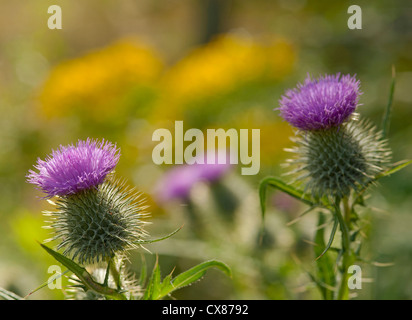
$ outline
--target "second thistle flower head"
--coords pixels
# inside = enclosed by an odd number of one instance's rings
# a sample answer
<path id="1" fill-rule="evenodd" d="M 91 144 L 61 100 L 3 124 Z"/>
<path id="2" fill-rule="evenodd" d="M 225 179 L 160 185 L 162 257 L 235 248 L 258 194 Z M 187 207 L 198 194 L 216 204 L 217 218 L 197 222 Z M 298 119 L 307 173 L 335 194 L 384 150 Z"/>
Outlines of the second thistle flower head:
<path id="1" fill-rule="evenodd" d="M 326 75 L 317 79 L 311 79 L 309 74 L 303 85 L 299 84 L 296 89 L 288 90 L 279 102 L 281 108 L 277 108 L 280 112 L 281 116 L 293 126 L 299 129 L 307 131 L 326 129 L 333 127 L 337 127 L 350 118 L 358 104 L 360 92 L 360 82 L 353 76 L 347 75 L 341 76 L 340 73 L 334 75 Z"/>
<path id="2" fill-rule="evenodd" d="M 216 181 L 223 177 L 231 168 L 232 166 L 229 161 L 229 156 L 225 153 L 221 152 L 225 157 L 224 163 L 218 163 L 219 152 L 214 154 L 215 158 L 215 163 L 207 163 L 208 155 L 205 155 L 203 160 L 201 163 L 187 164 L 173 168 L 165 174 L 159 182 L 156 191 L 159 202 L 166 202 L 175 199 L 185 199 L 189 196 L 190 192 L 194 185 L 201 181 L 210 182 Z"/>
<path id="3" fill-rule="evenodd" d="M 288 150 L 296 154 L 295 158 L 289 160 L 289 164 L 295 165 L 292 173 L 298 174 L 296 180 L 305 182 L 305 191 L 310 191 L 315 198 L 320 198 L 324 196 L 341 198 L 349 195 L 351 191 L 367 186 L 374 176 L 382 171 L 389 160 L 390 152 L 387 143 L 380 132 L 367 122 L 358 120 L 352 116 L 358 104 L 359 88 L 360 82 L 353 77 L 336 75 L 327 75 L 316 80 L 306 79 L 305 83 L 292 90 L 288 90 L 279 102 L 281 116 L 293 126 L 300 130 L 294 140 L 298 146 Z"/>
<path id="4" fill-rule="evenodd" d="M 102 184 L 107 175 L 114 169 L 118 162 L 120 156 L 119 151 L 116 146 L 109 142 L 88 139 L 84 141 L 80 139 L 76 145 L 62 146 L 57 150 L 55 150 L 44 160 L 38 159 L 37 164 L 35 167 L 39 172 L 29 170 L 28 182 L 38 186 L 42 191 L 46 193 L 48 198 L 58 195 L 63 196 L 76 193 L 80 191 L 92 188 Z"/>

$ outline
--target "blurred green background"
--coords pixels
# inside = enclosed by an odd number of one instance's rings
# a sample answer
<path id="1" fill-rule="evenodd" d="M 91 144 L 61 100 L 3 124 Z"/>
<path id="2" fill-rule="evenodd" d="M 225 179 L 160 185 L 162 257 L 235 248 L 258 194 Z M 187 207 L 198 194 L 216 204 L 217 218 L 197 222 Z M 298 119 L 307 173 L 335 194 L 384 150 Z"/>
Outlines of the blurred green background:
<path id="1" fill-rule="evenodd" d="M 151 266 L 158 252 L 163 275 L 167 274 L 176 266 L 176 273 L 207 259 L 220 259 L 233 269 L 233 280 L 212 269 L 201 282 L 177 292 L 174 296 L 179 299 L 316 299 L 320 297 L 306 272 L 315 266 L 311 244 L 316 226 L 316 214 L 311 214 L 292 226 L 285 225 L 306 209 L 284 195 L 272 192 L 265 225 L 266 237 L 259 243 L 260 213 L 257 190 L 259 180 L 266 176 L 282 174 L 281 164 L 288 155 L 282 149 L 290 145 L 291 128 L 273 110 L 284 91 L 303 81 L 307 73 L 314 75 L 339 72 L 357 74 L 363 93 L 359 113 L 379 125 L 388 100 L 392 66 L 396 67 L 396 85 L 389 139 L 395 161 L 412 157 L 412 5 L 410 1 L 357 1 L 362 10 L 362 30 L 349 30 L 347 26 L 349 1 L 261 0 L 154 0 L 12 1 L 0 0 L 0 219 L 0 286 L 24 296 L 52 276 L 46 271 L 54 262 L 36 243 L 49 237 L 41 211 L 52 209 L 33 186 L 26 183 L 25 176 L 39 157 L 43 159 L 56 147 L 90 137 L 115 141 L 123 152 L 116 173 L 144 193 L 150 206 L 151 216 L 147 229 L 153 238 L 162 236 L 184 224 L 183 229 L 170 239 L 146 247 L 152 254 L 143 250 L 131 253 L 130 268 L 139 274 L 142 253 Z M 257 176 L 242 176 L 238 166 L 216 183 L 197 183 L 191 190 L 190 203 L 178 200 L 161 204 L 155 197 L 155 186 L 170 166 L 156 166 L 152 160 L 152 132 L 159 128 L 173 128 L 174 120 L 184 120 L 184 128 L 255 128 L 261 130 L 261 170 Z M 367 203 L 375 209 L 363 212 L 362 216 L 370 222 L 365 229 L 364 257 L 368 260 L 394 264 L 388 268 L 362 264 L 363 287 L 355 292 L 360 299 L 412 299 L 412 167 L 407 169 L 384 180 L 374 189 Z M 48 7 L 55 4 L 62 6 L 63 27 L 60 31 L 47 28 Z M 62 299 L 62 292 L 46 288 L 32 295 L 29 299 Z"/>

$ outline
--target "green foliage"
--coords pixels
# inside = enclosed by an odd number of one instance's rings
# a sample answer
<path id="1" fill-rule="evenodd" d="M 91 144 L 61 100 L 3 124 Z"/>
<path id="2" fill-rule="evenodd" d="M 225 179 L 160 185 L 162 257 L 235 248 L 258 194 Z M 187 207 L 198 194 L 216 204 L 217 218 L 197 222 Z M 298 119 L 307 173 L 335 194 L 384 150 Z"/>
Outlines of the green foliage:
<path id="1" fill-rule="evenodd" d="M 157 260 L 146 288 L 142 297 L 143 300 L 158 300 L 170 295 L 174 291 L 189 285 L 195 282 L 203 277 L 208 269 L 214 267 L 219 269 L 231 278 L 231 271 L 229 267 L 222 262 L 215 260 L 211 260 L 202 263 L 172 278 L 172 273 L 168 274 L 162 281 L 161 276 L 160 267 Z M 111 268 L 109 263 L 106 273 L 105 279 L 103 283 L 99 283 L 94 280 L 92 275 L 84 268 L 65 256 L 42 244 L 40 244 L 47 252 L 77 276 L 81 283 L 86 289 L 109 299 L 120 300 L 124 300 L 129 299 L 125 291 L 121 286 L 122 281 L 119 272 L 115 281 L 118 285 L 117 289 L 109 287 L 107 279 L 110 271 L 112 271 L 116 277 L 116 271 Z M 146 267 L 143 267 L 139 283 L 144 284 L 146 275 Z M 35 289 L 32 293 L 46 286 L 50 281 Z M 8 292 L 4 292 L 5 297 Z M 131 294 L 130 297 L 135 298 Z M 14 297 L 11 294 L 10 298 Z"/>
<path id="2" fill-rule="evenodd" d="M 328 242 L 324 242 L 325 234 L 325 216 L 323 212 L 319 212 L 318 228 L 314 239 L 315 245 L 314 250 L 316 257 L 316 275 L 308 273 L 310 277 L 316 284 L 324 299 L 348 299 L 348 291 L 346 282 L 347 278 L 347 267 L 356 261 L 364 261 L 360 256 L 360 245 L 356 244 L 360 229 L 356 225 L 359 216 L 355 210 L 355 205 L 360 205 L 365 206 L 363 193 L 366 189 L 366 185 L 358 192 L 353 189 L 352 202 L 350 203 L 348 197 L 332 199 L 324 196 L 320 203 L 317 199 L 312 199 L 305 192 L 290 185 L 275 177 L 267 177 L 260 182 L 259 189 L 259 194 L 261 207 L 262 221 L 265 216 L 267 192 L 268 187 L 273 188 L 286 193 L 305 204 L 311 206 L 303 213 L 305 214 L 316 208 L 320 208 L 329 212 L 333 219 L 333 224 Z M 404 168 L 412 163 L 412 160 L 405 160 L 394 164 L 384 171 L 377 174 L 372 178 L 368 182 L 367 186 L 381 178 L 388 176 Z M 333 248 L 338 254 L 335 263 L 328 254 L 332 246 L 338 226 L 340 227 L 342 238 L 341 248 Z M 338 276 L 334 271 L 336 262 L 341 264 L 339 269 L 341 274 L 341 283 L 337 288 L 337 282 Z M 343 209 L 343 215 L 341 211 L 341 205 Z"/>
<path id="3" fill-rule="evenodd" d="M 219 214 L 203 196 L 195 199 L 197 217 L 205 220 L 200 238 L 188 220 L 182 221 L 183 206 L 152 207 L 156 233 L 163 235 L 184 222 L 187 232 L 176 247 L 173 241 L 162 243 L 160 257 L 181 265 L 181 260 L 218 258 L 231 265 L 235 277 L 227 290 L 203 291 L 202 283 L 178 294 L 183 298 L 229 298 L 238 297 L 271 299 L 312 298 L 311 292 L 299 293 L 293 291 L 298 267 L 284 246 L 296 241 L 302 262 L 307 263 L 307 246 L 300 241 L 306 233 L 306 223 L 316 219 L 318 210 L 307 205 L 303 210 L 294 203 L 286 209 L 278 205 L 279 216 L 267 217 L 271 203 L 266 202 L 266 236 L 262 246 L 255 244 L 261 211 L 255 205 L 255 185 L 267 175 L 277 175 L 279 162 L 284 158 L 283 147 L 289 147 L 287 127 L 273 110 L 279 97 L 288 85 L 304 78 L 307 72 L 320 73 L 340 71 L 358 75 L 364 85 L 360 111 L 382 126 L 384 137 L 390 137 L 396 160 L 407 158 L 412 154 L 410 113 L 412 56 L 410 52 L 410 0 L 400 0 L 394 5 L 388 1 L 361 2 L 364 30 L 348 31 L 346 23 L 349 3 L 344 1 L 239 1 L 240 5 L 227 6 L 228 1 L 216 1 L 211 11 L 209 1 L 185 1 L 177 6 L 170 1 L 161 6 L 152 1 L 118 2 L 119 10 L 112 10 L 114 1 L 82 1 L 83 12 L 105 13 L 78 16 L 70 14 L 66 23 L 79 22 L 76 28 L 64 28 L 63 32 L 44 31 L 44 23 L 47 19 L 45 1 L 1 1 L 0 17 L 9 24 L 0 35 L 2 65 L 0 103 L 2 114 L 0 130 L 2 155 L 0 159 L 1 193 L 0 285 L 23 296 L 44 281 L 47 268 L 55 260 L 34 241 L 49 238 L 39 213 L 45 206 L 35 198 L 39 195 L 24 182 L 26 173 L 37 157 L 47 154 L 50 148 L 84 136 L 105 137 L 127 147 L 116 171 L 129 177 L 149 195 L 161 171 L 151 161 L 151 134 L 154 129 L 169 126 L 165 119 L 174 119 L 180 107 L 186 128 L 261 128 L 261 173 L 256 176 L 235 176 L 239 180 L 230 186 L 239 198 L 239 205 L 229 222 L 218 220 Z M 362 248 L 371 259 L 398 261 L 395 267 L 372 270 L 378 277 L 359 292 L 362 297 L 381 299 L 412 299 L 412 278 L 408 276 L 412 258 L 411 221 L 409 211 L 412 199 L 411 166 L 401 173 L 376 181 L 382 185 L 376 196 L 368 197 L 369 185 L 350 203 L 359 213 L 359 224 L 371 210 L 368 203 L 392 214 L 374 213 L 367 246 Z M 165 63 L 161 71 L 147 59 L 131 56 L 111 44 L 123 39 L 128 43 L 160 49 L 160 57 Z M 246 52 L 227 44 L 227 48 L 205 41 L 232 24 L 240 27 L 232 34 L 246 38 Z M 262 57 L 252 49 L 255 44 L 269 45 L 273 38 L 292 43 L 294 51 L 274 50 L 269 63 L 280 66 L 279 72 L 262 64 Z M 63 293 L 46 287 L 30 298 L 62 299 Z M 278 80 L 262 82 L 253 71 L 261 65 Z M 283 220 L 296 218 L 301 209 L 306 220 L 286 229 Z M 78 12 L 79 3 L 66 1 L 62 12 Z M 397 64 L 396 92 L 389 76 L 391 64 Z M 329 228 L 324 230 L 326 248 L 334 218 L 326 214 Z M 140 12 L 145 12 L 145 23 L 137 25 L 133 16 Z M 192 98 L 173 96 L 180 88 L 192 93 Z M 91 33 L 84 32 L 82 21 L 99 27 Z M 332 246 L 318 262 L 337 253 Z M 191 14 L 199 12 L 199 4 L 206 19 L 197 19 Z M 137 249 L 131 253 L 131 262 L 141 254 Z M 245 57 L 241 66 L 231 56 Z M 380 111 L 393 110 L 382 119 Z M 336 246 L 340 235 L 339 225 L 335 235 Z M 282 198 L 279 191 L 276 197 L 266 196 L 276 201 Z M 39 100 L 42 92 L 50 104 Z M 144 278 L 144 271 L 139 268 L 135 271 Z M 166 37 L 157 30 L 169 30 Z M 90 51 L 97 60 L 89 61 Z M 151 277 L 151 264 L 145 277 Z M 168 19 L 169 13 L 178 19 Z M 238 67 L 249 72 L 237 72 Z M 170 223 L 161 222 L 166 216 Z M 26 7 L 22 20 L 22 7 Z"/>
<path id="4" fill-rule="evenodd" d="M 412 160 L 403 160 L 396 163 L 391 166 L 386 170 L 383 172 L 379 174 L 374 177 L 373 182 L 377 181 L 378 179 L 392 175 L 392 174 L 405 168 L 412 163 Z"/>
<path id="5" fill-rule="evenodd" d="M 174 291 L 189 285 L 197 281 L 203 277 L 208 269 L 214 267 L 218 268 L 231 278 L 231 271 L 229 267 L 222 262 L 215 260 L 211 260 L 202 263 L 172 278 L 172 273 L 168 274 L 162 281 L 161 279 L 160 266 L 156 260 L 156 263 L 143 298 L 143 300 L 156 300 L 161 299 L 169 295 Z"/>
<path id="6" fill-rule="evenodd" d="M 349 291 L 347 283 L 348 275 L 348 267 L 357 261 L 364 261 L 360 255 L 361 242 L 357 240 L 362 229 L 357 225 L 359 218 L 355 205 L 366 207 L 364 193 L 368 187 L 384 177 L 388 176 L 405 168 L 412 163 L 412 160 L 404 160 L 388 166 L 390 151 L 386 137 L 388 132 L 395 84 L 395 79 L 393 73 L 389 101 L 382 122 L 382 131 L 377 131 L 374 127 L 363 122 L 352 121 L 336 130 L 332 130 L 306 133 L 305 137 L 300 137 L 294 140 L 299 146 L 291 150 L 298 156 L 289 162 L 298 166 L 292 173 L 301 173 L 296 180 L 306 180 L 305 190 L 301 190 L 274 177 L 268 177 L 262 180 L 259 186 L 259 193 L 262 218 L 265 216 L 266 206 L 267 188 L 270 187 L 286 193 L 310 207 L 304 214 L 308 213 L 317 207 L 329 212 L 333 220 L 333 224 L 328 242 L 325 244 L 325 234 L 326 218 L 323 212 L 319 212 L 318 225 L 314 240 L 314 252 L 316 256 L 316 274 L 308 273 L 310 277 L 316 284 L 324 299 L 348 299 Z M 333 248 L 337 255 L 335 262 L 330 255 L 336 232 L 339 226 L 341 233 L 341 243 L 340 248 Z M 340 278 L 334 270 L 340 270 Z M 311 191 L 311 196 L 306 192 Z"/>
<path id="7" fill-rule="evenodd" d="M 134 295 L 124 289 L 122 285 L 123 281 L 121 274 L 114 266 L 112 260 L 108 261 L 106 273 L 103 283 L 98 283 L 86 269 L 67 257 L 42 244 L 40 244 L 43 249 L 59 262 L 65 266 L 68 270 L 48 281 L 37 288 L 30 293 L 31 294 L 45 287 L 49 283 L 69 271 L 73 272 L 77 277 L 80 284 L 76 286 L 83 287 L 84 291 L 89 291 L 94 292 L 96 297 L 101 296 L 108 299 L 121 300 L 136 298 Z M 157 261 L 142 297 L 143 300 L 158 300 L 170 295 L 174 291 L 189 285 L 195 282 L 203 277 L 208 269 L 214 267 L 219 269 L 231 278 L 231 271 L 229 267 L 222 262 L 215 260 L 211 260 L 202 263 L 172 278 L 172 273 L 168 274 L 162 281 L 160 271 L 160 267 Z M 139 282 L 142 286 L 146 279 L 146 267 L 145 263 L 141 270 Z M 117 285 L 116 289 L 110 287 L 108 281 L 110 271 Z M 4 292 L 3 296 L 7 296 L 7 292 Z"/>
<path id="8" fill-rule="evenodd" d="M 266 202 L 267 192 L 268 186 L 279 190 L 308 205 L 312 207 L 320 205 L 315 203 L 310 197 L 310 196 L 306 194 L 302 191 L 297 189 L 293 186 L 286 183 L 280 179 L 275 177 L 266 177 L 260 182 L 259 187 L 259 192 L 260 202 L 261 208 L 262 218 L 264 218 L 266 210 Z"/>
<path id="9" fill-rule="evenodd" d="M 319 212 L 318 223 L 318 228 L 315 237 L 315 241 L 316 245 L 314 247 L 315 255 L 317 255 L 316 273 L 316 277 L 312 277 L 317 285 L 322 295 L 325 300 L 332 300 L 334 295 L 334 291 L 332 289 L 336 286 L 336 281 L 334 271 L 334 261 L 331 256 L 328 255 L 327 252 L 330 248 L 333 241 L 334 237 L 338 224 L 336 219 L 334 219 L 334 223 L 330 237 L 330 238 L 325 248 L 325 243 L 324 239 L 325 235 L 325 229 L 326 217 L 323 212 Z"/>
<path id="10" fill-rule="evenodd" d="M 38 287 L 31 291 L 25 298 L 26 298 L 43 288 L 44 288 L 55 281 L 60 278 L 66 274 L 70 272 L 70 270 L 67 270 L 63 272 L 55 275 L 56 276 L 51 277 L 45 282 Z"/>
<path id="11" fill-rule="evenodd" d="M 70 259 L 48 247 L 43 244 L 40 244 L 45 250 L 59 262 L 61 263 L 78 277 L 83 284 L 90 290 L 116 300 L 125 300 L 126 296 L 122 293 L 117 290 L 110 288 L 106 285 L 101 284 L 97 283 L 85 268 L 79 265 Z"/>

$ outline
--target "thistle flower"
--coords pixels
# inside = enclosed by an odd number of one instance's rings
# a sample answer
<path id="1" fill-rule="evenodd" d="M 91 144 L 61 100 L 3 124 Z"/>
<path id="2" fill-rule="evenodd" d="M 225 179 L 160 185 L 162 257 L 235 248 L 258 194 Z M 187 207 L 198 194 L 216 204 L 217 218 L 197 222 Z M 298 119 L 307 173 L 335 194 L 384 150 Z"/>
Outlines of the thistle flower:
<path id="1" fill-rule="evenodd" d="M 274 110 L 279 110 L 282 117 L 293 126 L 299 129 L 309 131 L 325 129 L 338 126 L 348 120 L 355 110 L 358 105 L 358 100 L 361 93 L 359 88 L 360 82 L 353 76 L 347 75 L 341 76 L 340 73 L 334 75 L 326 75 L 316 80 L 312 80 L 309 74 L 303 85 L 299 83 L 296 89 L 287 90 L 285 95 L 279 101 L 280 107 Z"/>
<path id="2" fill-rule="evenodd" d="M 294 140 L 296 147 L 288 150 L 296 154 L 296 157 L 287 161 L 295 168 L 288 174 L 297 174 L 296 181 L 305 182 L 305 191 L 310 191 L 313 197 L 318 198 L 325 196 L 342 198 L 349 195 L 351 191 L 365 187 L 375 175 L 383 171 L 385 164 L 389 161 L 391 153 L 387 144 L 387 140 L 383 138 L 382 133 L 374 128 L 369 122 L 359 121 L 352 115 L 358 105 L 359 87 L 360 83 L 355 78 L 348 75 L 342 77 L 338 74 L 334 76 L 327 75 L 317 80 L 311 80 L 309 76 L 303 85 L 298 85 L 297 89 L 287 91 L 280 101 L 280 115 L 293 126 L 299 130 Z"/>
<path id="3" fill-rule="evenodd" d="M 71 255 L 72 260 L 76 259 L 82 264 L 108 260 L 117 254 L 122 254 L 131 249 L 136 248 L 138 244 L 146 235 L 143 226 L 145 222 L 141 220 L 147 215 L 139 195 L 130 190 L 126 189 L 123 183 L 109 179 L 96 188 L 89 189 L 67 196 L 59 198 L 56 203 L 56 212 L 45 212 L 45 216 L 51 216 L 50 227 L 54 229 L 54 237 L 48 240 L 62 240 L 56 249 L 64 248 L 63 254 Z"/>
<path id="4" fill-rule="evenodd" d="M 57 150 L 53 150 L 51 155 L 44 160 L 38 159 L 37 163 L 34 167 L 40 172 L 29 170 L 28 178 L 28 182 L 38 186 L 41 190 L 47 194 L 47 199 L 57 195 L 62 196 L 76 193 L 80 191 L 92 188 L 101 184 L 109 173 L 113 171 L 119 160 L 120 154 L 116 146 L 111 143 L 104 140 L 100 142 L 96 140 L 87 139 L 86 141 L 79 140 L 76 145 L 62 146 Z"/>
<path id="5" fill-rule="evenodd" d="M 82 264 L 109 260 L 118 254 L 123 254 L 127 249 L 135 248 L 145 235 L 142 218 L 146 215 L 145 210 L 139 195 L 126 188 L 125 184 L 107 177 L 113 170 L 117 164 L 120 156 L 118 148 L 110 142 L 87 139 L 86 141 L 79 140 L 76 145 L 62 146 L 51 154 L 45 161 L 39 159 L 35 167 L 39 172 L 29 171 L 28 182 L 33 183 L 46 193 L 48 198 L 58 196 L 56 202 L 48 201 L 56 205 L 56 212 L 45 212 L 45 216 L 51 216 L 49 227 L 53 229 L 54 235 L 50 240 L 61 240 L 56 249 L 64 249 L 63 254 L 77 260 Z"/>
<path id="6" fill-rule="evenodd" d="M 166 202 L 176 198 L 184 199 L 188 197 L 191 189 L 197 183 L 201 181 L 212 182 L 219 180 L 220 178 L 230 170 L 231 165 L 227 160 L 224 164 L 219 164 L 216 159 L 215 164 L 207 163 L 202 164 L 200 163 L 189 164 L 178 166 L 167 172 L 159 182 L 156 191 L 158 198 L 160 202 Z"/>

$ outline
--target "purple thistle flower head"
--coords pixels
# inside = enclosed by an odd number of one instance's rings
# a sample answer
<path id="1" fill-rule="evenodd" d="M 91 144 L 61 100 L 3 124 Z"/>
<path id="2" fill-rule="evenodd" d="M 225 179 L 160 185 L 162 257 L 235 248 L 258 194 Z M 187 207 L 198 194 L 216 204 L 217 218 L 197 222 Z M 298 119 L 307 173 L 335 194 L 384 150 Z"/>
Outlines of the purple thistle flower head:
<path id="1" fill-rule="evenodd" d="M 109 173 L 113 170 L 119 161 L 120 153 L 116 146 L 111 143 L 104 140 L 100 142 L 89 138 L 85 141 L 79 140 L 76 145 L 62 146 L 57 150 L 53 150 L 51 155 L 48 156 L 45 161 L 38 159 L 37 163 L 34 167 L 40 172 L 29 170 L 26 181 L 33 184 L 47 194 L 47 199 L 57 195 L 62 196 L 76 193 L 82 190 L 89 189 L 101 184 Z"/>
<path id="2" fill-rule="evenodd" d="M 299 129 L 307 131 L 312 131 L 326 129 L 333 127 L 337 127 L 350 118 L 358 105 L 359 95 L 363 94 L 359 90 L 360 83 L 354 76 L 346 75 L 341 76 L 340 72 L 335 75 L 326 75 L 317 79 L 311 79 L 309 74 L 303 85 L 299 83 L 296 89 L 287 90 L 285 95 L 279 100 L 280 107 L 275 109 L 280 111 L 280 115 L 293 126 Z"/>

